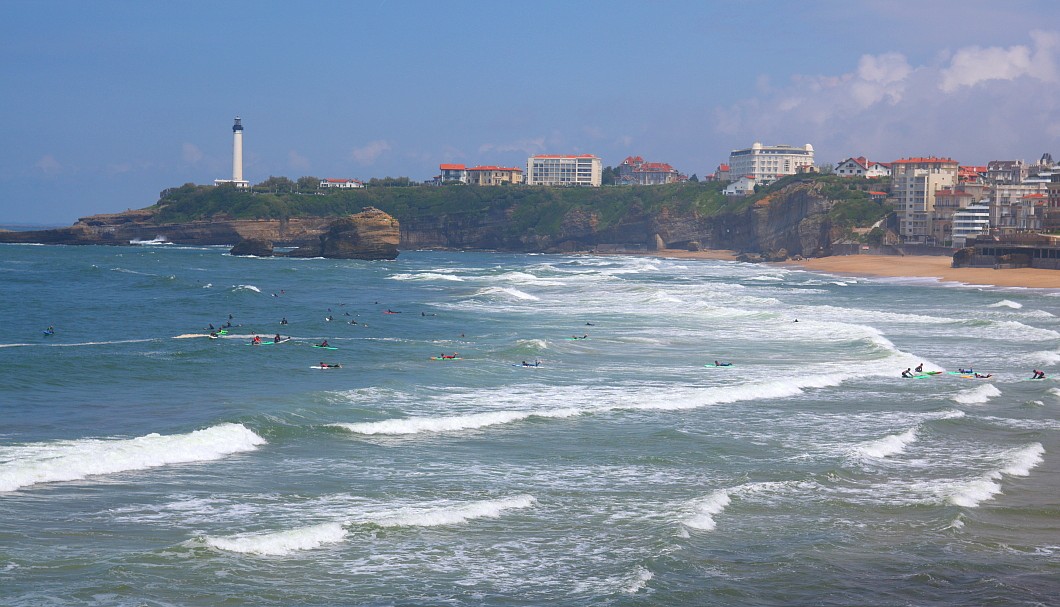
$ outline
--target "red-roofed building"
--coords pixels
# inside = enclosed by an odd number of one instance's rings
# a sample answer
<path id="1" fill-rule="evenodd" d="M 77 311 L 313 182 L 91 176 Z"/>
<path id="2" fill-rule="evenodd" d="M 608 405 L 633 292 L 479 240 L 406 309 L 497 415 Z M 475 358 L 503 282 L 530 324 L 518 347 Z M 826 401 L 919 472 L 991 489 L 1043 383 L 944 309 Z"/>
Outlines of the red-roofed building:
<path id="1" fill-rule="evenodd" d="M 839 163 L 835 170 L 835 174 L 844 177 L 863 177 L 870 178 L 889 177 L 891 174 L 891 168 L 889 163 L 870 161 L 862 156 L 860 157 L 851 157 Z"/>
<path id="2" fill-rule="evenodd" d="M 521 168 L 492 166 L 477 166 L 468 168 L 466 170 L 468 181 L 471 185 L 492 186 L 506 184 L 519 184 L 523 182 L 523 172 Z"/>
<path id="3" fill-rule="evenodd" d="M 641 156 L 629 156 L 615 170 L 617 183 L 625 185 L 655 185 L 683 181 L 687 180 L 687 176 L 680 173 L 667 163 L 645 162 Z"/>
<path id="4" fill-rule="evenodd" d="M 365 188 L 365 183 L 355 179 L 322 179 L 319 184 L 319 189 L 340 188 L 338 189 Z"/>
<path id="5" fill-rule="evenodd" d="M 958 179 L 960 183 L 985 183 L 988 172 L 988 166 L 960 166 L 958 172 Z"/>
<path id="6" fill-rule="evenodd" d="M 467 170 L 464 164 L 439 164 L 440 174 L 436 180 L 441 183 L 454 182 L 468 183 L 468 175 Z"/>

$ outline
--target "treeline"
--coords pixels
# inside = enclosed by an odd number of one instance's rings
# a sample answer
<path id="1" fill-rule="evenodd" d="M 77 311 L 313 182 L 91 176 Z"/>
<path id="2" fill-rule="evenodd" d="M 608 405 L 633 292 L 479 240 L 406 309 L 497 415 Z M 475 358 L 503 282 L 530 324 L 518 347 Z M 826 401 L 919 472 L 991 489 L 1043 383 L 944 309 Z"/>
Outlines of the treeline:
<path id="1" fill-rule="evenodd" d="M 567 213 L 579 209 L 595 213 L 599 229 L 604 229 L 633 214 L 652 216 L 666 209 L 672 212 L 705 216 L 740 213 L 768 194 L 795 182 L 810 181 L 819 183 L 823 194 L 839 202 L 833 212 L 833 220 L 847 227 L 870 225 L 891 210 L 885 206 L 871 200 L 865 189 L 881 187 L 879 181 L 869 183 L 827 175 L 801 175 L 788 177 L 747 197 L 728 197 L 721 194 L 725 184 L 714 182 L 690 182 L 651 186 L 615 186 L 595 188 L 512 185 L 489 187 L 461 185 L 426 186 L 409 184 L 402 178 L 386 178 L 365 188 L 318 191 L 319 179 L 306 176 L 295 181 L 282 177 L 271 177 L 248 191 L 230 185 L 212 186 L 189 184 L 166 190 L 153 208 L 160 223 L 176 223 L 207 219 L 279 219 L 314 216 L 339 216 L 358 212 L 368 205 L 379 208 L 401 221 L 435 217 L 474 216 L 503 213 L 509 222 L 511 233 L 555 234 Z"/>

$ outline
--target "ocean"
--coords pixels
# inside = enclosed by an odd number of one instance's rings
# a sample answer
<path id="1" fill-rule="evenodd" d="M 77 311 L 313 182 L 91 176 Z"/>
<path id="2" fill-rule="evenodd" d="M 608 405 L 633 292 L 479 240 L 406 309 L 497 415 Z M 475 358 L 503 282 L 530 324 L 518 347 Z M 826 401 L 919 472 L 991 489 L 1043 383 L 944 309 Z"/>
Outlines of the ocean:
<path id="1" fill-rule="evenodd" d="M 1060 597 L 1060 386 L 1052 377 L 1060 362 L 1060 292 L 833 276 L 794 269 L 732 262 L 639 257 L 408 251 L 386 262 L 231 257 L 222 246 L 77 247 L 0 245 L 0 304 L 6 321 L 0 347 L 0 603 L 7 606 L 582 605 L 1046 605 Z M 900 371 L 921 364 L 941 374 L 904 380 Z M 979 379 L 947 373 L 968 366 L 991 378 Z M 210 340 L 207 328 L 231 322 L 228 334 Z M 255 334 L 268 341 L 277 333 L 291 341 L 251 346 Z M 1046 370 L 1046 380 L 1029 381 L 1033 368 Z M 312 347 L 326 339 L 335 350 Z"/>

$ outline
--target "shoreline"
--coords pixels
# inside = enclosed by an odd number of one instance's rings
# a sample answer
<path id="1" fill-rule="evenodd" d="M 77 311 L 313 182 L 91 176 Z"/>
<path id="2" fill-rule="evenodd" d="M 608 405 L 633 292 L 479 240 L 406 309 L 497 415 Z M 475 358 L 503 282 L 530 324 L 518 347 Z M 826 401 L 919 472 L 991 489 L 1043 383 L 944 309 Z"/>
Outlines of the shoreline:
<path id="1" fill-rule="evenodd" d="M 949 282 L 988 287 L 1051 289 L 1060 289 L 1060 270 L 1029 268 L 1007 269 L 979 268 L 951 268 L 952 258 L 948 256 L 895 256 L 858 254 L 805 259 L 797 261 L 765 262 L 770 266 L 801 269 L 831 274 L 859 277 L 921 279 L 934 279 L 941 283 Z M 688 251 L 668 250 L 638 252 L 629 254 L 681 259 L 736 260 L 735 251 L 720 250 Z"/>

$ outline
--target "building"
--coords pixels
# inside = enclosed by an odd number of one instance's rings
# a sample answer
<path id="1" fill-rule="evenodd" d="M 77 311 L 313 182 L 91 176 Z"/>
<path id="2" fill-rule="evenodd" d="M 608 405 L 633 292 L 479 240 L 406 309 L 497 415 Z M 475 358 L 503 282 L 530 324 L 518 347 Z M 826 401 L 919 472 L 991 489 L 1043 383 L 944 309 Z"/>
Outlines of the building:
<path id="1" fill-rule="evenodd" d="M 365 183 L 355 179 L 322 179 L 319 184 L 319 189 L 340 188 L 338 189 L 365 188 Z"/>
<path id="2" fill-rule="evenodd" d="M 490 166 L 477 166 L 466 169 L 467 179 L 467 183 L 472 185 L 489 186 L 493 186 L 505 184 L 521 184 L 523 181 L 523 172 L 521 168 Z"/>
<path id="3" fill-rule="evenodd" d="M 526 183 L 530 185 L 563 186 L 592 186 L 597 187 L 601 186 L 602 170 L 601 159 L 593 155 L 538 155 L 529 157 L 527 162 Z"/>
<path id="4" fill-rule="evenodd" d="M 723 191 L 724 196 L 742 196 L 750 194 L 754 192 L 754 188 L 756 184 L 753 176 L 749 175 L 745 175 L 731 182 Z"/>
<path id="5" fill-rule="evenodd" d="M 842 177 L 861 177 L 872 178 L 889 177 L 891 173 L 890 163 L 870 161 L 863 157 L 852 157 L 838 163 L 834 173 Z"/>
<path id="6" fill-rule="evenodd" d="M 814 165 L 814 151 L 810 143 L 801 148 L 787 145 L 764 146 L 759 142 L 755 142 L 750 148 L 739 150 L 733 150 L 730 154 L 729 162 L 731 175 L 751 175 L 757 183 L 767 184 L 781 177 L 798 173 L 800 166 Z"/>
<path id="7" fill-rule="evenodd" d="M 988 166 L 960 166 L 958 170 L 958 180 L 960 183 L 975 184 L 981 184 L 986 183 L 988 172 Z"/>
<path id="8" fill-rule="evenodd" d="M 899 233 L 905 243 L 936 244 L 932 226 L 933 215 L 935 207 L 935 193 L 947 187 L 952 188 L 958 184 L 958 163 L 950 158 L 926 157 L 917 157 L 898 160 L 891 163 L 892 177 L 892 194 L 896 200 L 896 207 L 899 217 Z"/>
<path id="9" fill-rule="evenodd" d="M 990 208 L 984 204 L 974 204 L 954 212 L 952 219 L 952 247 L 964 248 L 968 239 L 980 234 L 988 234 L 990 227 Z"/>
<path id="10" fill-rule="evenodd" d="M 666 163 L 645 162 L 641 156 L 634 157 L 630 156 L 617 166 L 615 170 L 617 183 L 623 185 L 654 185 L 685 181 L 687 177 L 679 172 L 670 165 Z"/>
<path id="11" fill-rule="evenodd" d="M 1033 200 L 1026 197 L 1040 194 L 1045 195 L 1047 191 L 1046 184 L 1036 181 L 1013 183 L 999 182 L 993 185 L 990 196 L 991 218 L 992 224 L 1007 233 L 1021 230 L 1021 222 L 1016 218 L 1026 212 L 1018 210 L 1025 200 Z M 1027 179 L 1026 175 L 1023 179 Z"/>
<path id="12" fill-rule="evenodd" d="M 995 160 L 989 162 L 987 166 L 987 181 L 994 184 L 1020 184 L 1024 178 L 1028 176 L 1028 168 L 1023 160 Z"/>
<path id="13" fill-rule="evenodd" d="M 236 116 L 233 128 L 233 167 L 231 179 L 218 179 L 214 181 L 215 185 L 232 184 L 241 189 L 249 189 L 250 185 L 249 182 L 243 179 L 242 139 L 243 129 L 240 116 Z"/>
<path id="14" fill-rule="evenodd" d="M 728 182 L 730 179 L 730 168 L 728 164 L 720 164 L 713 173 L 708 175 L 704 180 L 707 181 L 711 181 Z"/>
<path id="15" fill-rule="evenodd" d="M 436 181 L 443 183 L 457 181 L 463 183 L 468 183 L 468 176 L 466 167 L 462 164 L 439 164 L 440 174 Z"/>

